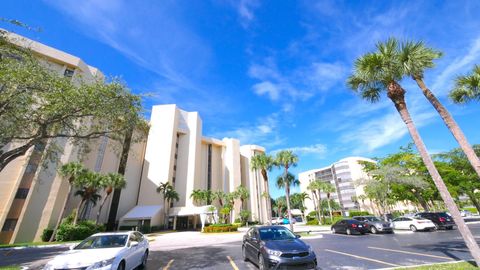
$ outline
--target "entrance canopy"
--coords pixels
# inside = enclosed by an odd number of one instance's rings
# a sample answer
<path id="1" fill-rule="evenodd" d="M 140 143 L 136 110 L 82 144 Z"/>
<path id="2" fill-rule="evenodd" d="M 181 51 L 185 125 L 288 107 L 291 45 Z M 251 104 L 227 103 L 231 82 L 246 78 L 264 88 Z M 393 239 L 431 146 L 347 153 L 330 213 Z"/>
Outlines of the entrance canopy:
<path id="1" fill-rule="evenodd" d="M 199 215 L 201 220 L 202 232 L 205 225 L 205 223 L 208 217 L 212 217 L 214 221 L 219 219 L 218 218 L 217 211 L 215 207 L 212 207 L 212 205 L 205 205 L 207 206 L 193 207 L 172 207 L 169 212 L 169 216 L 173 216 L 174 218 L 174 231 L 176 228 L 176 217 L 181 216 L 194 216 Z"/>
<path id="2" fill-rule="evenodd" d="M 124 215 L 121 219 L 122 220 L 145 220 L 152 219 L 156 217 L 162 213 L 161 211 L 163 207 L 161 206 L 163 205 L 137 205 Z"/>

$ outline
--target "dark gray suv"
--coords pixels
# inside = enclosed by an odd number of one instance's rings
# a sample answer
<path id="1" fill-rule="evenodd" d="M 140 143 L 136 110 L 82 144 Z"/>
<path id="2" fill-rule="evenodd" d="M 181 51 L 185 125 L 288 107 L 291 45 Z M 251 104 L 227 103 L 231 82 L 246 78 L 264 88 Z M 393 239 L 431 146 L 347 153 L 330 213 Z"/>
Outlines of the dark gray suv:
<path id="1" fill-rule="evenodd" d="M 393 233 L 393 228 L 391 223 L 390 222 L 386 222 L 374 216 L 356 216 L 352 217 L 352 218 L 359 221 L 364 222 L 366 229 L 370 231 L 371 233 L 375 234 L 379 232 Z"/>
<path id="2" fill-rule="evenodd" d="M 242 250 L 242 254 L 245 261 L 249 260 L 258 265 L 260 270 L 269 269 L 316 269 L 317 263 L 316 256 L 311 247 L 298 238 L 301 237 L 294 234 L 288 229 L 282 226 L 258 226 L 250 229 L 245 235 L 243 239 Z"/>

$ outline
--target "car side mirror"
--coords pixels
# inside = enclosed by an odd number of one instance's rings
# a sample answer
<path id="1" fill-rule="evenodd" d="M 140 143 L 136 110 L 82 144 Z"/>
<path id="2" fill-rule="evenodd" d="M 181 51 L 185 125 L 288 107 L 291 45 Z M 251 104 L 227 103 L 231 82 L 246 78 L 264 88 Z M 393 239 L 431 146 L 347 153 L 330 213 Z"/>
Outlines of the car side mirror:
<path id="1" fill-rule="evenodd" d="M 136 241 L 131 241 L 130 243 L 130 247 L 134 247 L 138 245 L 140 243 Z"/>
<path id="2" fill-rule="evenodd" d="M 300 238 L 302 236 L 297 234 L 295 236 L 296 238 Z"/>

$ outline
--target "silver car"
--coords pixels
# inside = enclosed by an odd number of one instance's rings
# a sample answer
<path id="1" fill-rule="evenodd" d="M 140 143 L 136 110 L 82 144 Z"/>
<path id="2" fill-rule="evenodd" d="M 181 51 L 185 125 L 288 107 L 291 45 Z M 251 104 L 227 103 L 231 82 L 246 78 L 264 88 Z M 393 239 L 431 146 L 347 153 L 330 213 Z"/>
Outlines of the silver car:
<path id="1" fill-rule="evenodd" d="M 375 234 L 381 232 L 389 233 L 393 233 L 393 228 L 391 223 L 385 221 L 378 218 L 379 217 L 371 216 L 354 216 L 353 219 L 360 221 L 365 223 L 366 227 L 371 233 Z"/>

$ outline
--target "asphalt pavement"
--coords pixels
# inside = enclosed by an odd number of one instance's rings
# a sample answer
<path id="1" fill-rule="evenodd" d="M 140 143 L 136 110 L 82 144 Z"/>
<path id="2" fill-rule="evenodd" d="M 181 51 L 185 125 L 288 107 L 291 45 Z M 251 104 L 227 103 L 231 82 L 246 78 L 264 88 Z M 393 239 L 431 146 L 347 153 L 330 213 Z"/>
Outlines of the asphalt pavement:
<path id="1" fill-rule="evenodd" d="M 303 237 L 304 241 L 311 245 L 316 253 L 320 269 L 377 269 L 393 267 L 446 262 L 461 260 L 470 260 L 471 257 L 457 229 L 449 231 L 423 232 L 398 231 L 394 234 L 371 234 L 350 236 L 326 232 L 314 235 L 315 238 Z M 241 234 L 221 235 L 210 235 L 188 232 L 159 236 L 152 244 L 147 269 L 161 270 L 178 269 L 256 269 L 255 265 L 250 262 L 243 262 L 241 255 Z M 62 247 L 51 248 L 10 250 L 0 250 L 0 266 L 11 265 L 29 265 L 31 269 L 40 269 L 45 261 L 68 248 Z M 480 243 L 480 224 L 470 224 L 469 226 L 476 238 Z M 180 238 L 178 246 L 173 244 L 176 238 Z M 186 245 L 190 240 L 191 246 Z"/>

